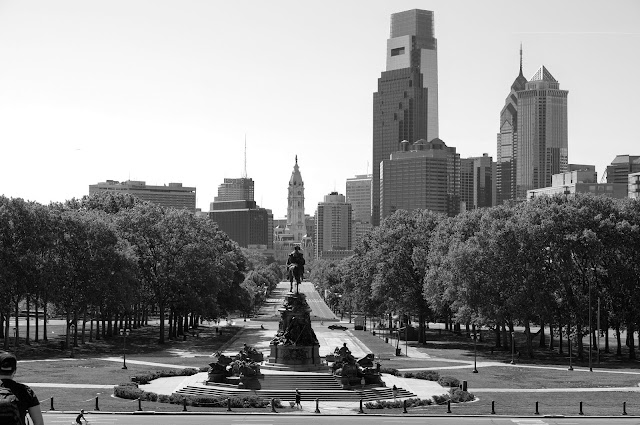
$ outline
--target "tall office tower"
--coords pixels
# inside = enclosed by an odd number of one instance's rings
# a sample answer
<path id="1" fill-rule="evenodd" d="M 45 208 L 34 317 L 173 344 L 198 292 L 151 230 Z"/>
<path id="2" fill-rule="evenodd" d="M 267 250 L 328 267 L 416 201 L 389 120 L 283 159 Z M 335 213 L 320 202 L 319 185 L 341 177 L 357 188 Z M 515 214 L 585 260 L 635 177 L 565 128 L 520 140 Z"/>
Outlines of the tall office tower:
<path id="1" fill-rule="evenodd" d="M 357 175 L 353 178 L 346 179 L 346 201 L 352 205 L 352 244 L 354 245 L 367 233 L 372 229 L 371 219 L 372 205 L 372 174 L 365 175 Z"/>
<path id="2" fill-rule="evenodd" d="M 467 210 L 493 206 L 496 202 L 495 178 L 496 170 L 496 164 L 486 153 L 481 157 L 477 157 L 465 158 L 460 160 L 461 177 L 460 194 L 461 201 L 464 202 L 465 208 Z"/>
<path id="3" fill-rule="evenodd" d="M 408 11 L 392 14 L 390 37 L 387 42 L 386 69 L 378 80 L 378 88 L 373 98 L 373 183 L 372 224 L 378 226 L 380 221 L 380 163 L 388 158 L 391 153 L 398 151 L 400 142 L 404 140 L 415 141 L 419 139 L 433 140 L 438 137 L 438 84 L 437 61 L 437 41 L 434 35 L 434 15 L 432 11 L 414 9 Z"/>
<path id="4" fill-rule="evenodd" d="M 250 178 L 242 177 L 244 178 L 225 178 L 223 184 L 219 185 L 218 190 L 218 196 L 214 197 L 214 201 L 228 201 L 241 200 L 254 201 L 254 181 Z"/>
<path id="5" fill-rule="evenodd" d="M 315 243 L 315 258 L 336 259 L 344 258 L 352 254 L 352 233 L 351 229 L 352 209 L 351 204 L 347 203 L 344 196 L 336 192 L 332 192 L 324 197 L 324 202 L 319 203 L 316 212 L 316 224 L 315 228 L 316 232 Z"/>
<path id="6" fill-rule="evenodd" d="M 517 127 L 518 129 L 518 92 L 524 90 L 527 81 L 523 74 L 522 57 L 522 45 L 520 48 L 520 67 L 519 74 L 514 81 L 512 85 L 500 115 L 500 131 L 497 135 L 497 153 L 496 176 L 496 200 L 497 204 L 502 204 L 507 200 L 516 198 L 516 161 L 518 138 Z"/>
<path id="7" fill-rule="evenodd" d="M 417 209 L 427 209 L 453 216 L 460 212 L 460 157 L 454 147 L 448 147 L 441 139 L 435 139 L 429 142 L 420 139 L 411 146 L 408 141 L 403 141 L 400 145 L 400 150 L 391 154 L 390 159 L 385 160 L 380 164 L 381 186 L 380 202 L 381 220 L 393 214 L 396 210 L 403 209 L 409 211 Z"/>
<path id="8" fill-rule="evenodd" d="M 304 201 L 304 183 L 301 176 L 296 155 L 294 168 L 290 178 L 288 189 L 287 225 L 288 230 L 293 236 L 293 241 L 299 243 L 307 233 L 305 224 Z"/>
<path id="9" fill-rule="evenodd" d="M 358 221 L 367 223 L 371 223 L 372 195 L 372 174 L 366 175 L 357 175 L 353 178 L 348 178 L 346 182 L 346 201 L 352 205 L 353 212 L 352 217 L 352 221 Z"/>
<path id="10" fill-rule="evenodd" d="M 627 183 L 629 174 L 640 172 L 640 156 L 622 155 L 617 155 L 606 169 L 606 179 L 607 183 Z"/>
<path id="11" fill-rule="evenodd" d="M 568 91 L 560 90 L 558 82 L 545 67 L 541 66 L 522 91 L 517 92 L 518 111 L 517 132 L 516 179 L 516 198 L 525 198 L 527 191 L 551 186 L 552 175 L 567 172 L 568 162 L 568 134 L 567 103 Z"/>
<path id="12" fill-rule="evenodd" d="M 215 201 L 210 203 L 210 210 L 209 215 L 210 219 L 218 224 L 219 228 L 223 231 L 240 246 L 245 248 L 264 249 L 273 249 L 273 214 L 270 210 L 257 206 L 255 201 L 241 200 L 233 201 Z"/>
<path id="13" fill-rule="evenodd" d="M 106 191 L 110 191 L 122 193 L 128 193 L 141 199 L 164 207 L 182 209 L 187 209 L 195 214 L 196 208 L 196 187 L 183 187 L 181 183 L 171 183 L 161 186 L 146 185 L 145 181 L 133 181 L 129 180 L 121 182 L 113 180 L 107 180 L 106 182 L 102 182 L 89 186 L 89 195 L 100 192 Z"/>

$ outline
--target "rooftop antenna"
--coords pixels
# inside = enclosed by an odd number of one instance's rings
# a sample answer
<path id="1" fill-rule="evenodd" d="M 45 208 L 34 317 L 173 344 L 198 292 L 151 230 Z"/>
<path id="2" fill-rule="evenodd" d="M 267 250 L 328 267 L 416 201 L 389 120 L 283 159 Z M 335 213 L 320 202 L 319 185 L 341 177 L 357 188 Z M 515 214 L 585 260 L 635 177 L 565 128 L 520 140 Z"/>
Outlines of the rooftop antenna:
<path id="1" fill-rule="evenodd" d="M 522 41 L 520 44 L 520 75 L 523 75 L 523 56 Z"/>
<path id="2" fill-rule="evenodd" d="M 247 152 L 246 145 L 246 134 L 245 132 L 244 149 L 244 171 L 242 176 L 245 180 L 247 177 L 247 163 L 246 150 Z"/>

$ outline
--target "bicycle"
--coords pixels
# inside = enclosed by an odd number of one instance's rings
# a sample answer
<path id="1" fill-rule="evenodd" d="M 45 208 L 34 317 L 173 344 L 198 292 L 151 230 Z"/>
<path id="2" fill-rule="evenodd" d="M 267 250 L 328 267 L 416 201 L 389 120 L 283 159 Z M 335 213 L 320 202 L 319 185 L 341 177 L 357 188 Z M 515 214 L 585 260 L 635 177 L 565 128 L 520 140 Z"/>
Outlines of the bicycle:
<path id="1" fill-rule="evenodd" d="M 84 417 L 85 411 L 82 409 L 80 412 L 80 413 L 76 418 L 74 422 L 72 422 L 72 425 L 82 425 L 82 421 L 80 420 L 84 420 L 84 424 L 87 425 L 89 425 L 90 424 L 88 420 Z"/>

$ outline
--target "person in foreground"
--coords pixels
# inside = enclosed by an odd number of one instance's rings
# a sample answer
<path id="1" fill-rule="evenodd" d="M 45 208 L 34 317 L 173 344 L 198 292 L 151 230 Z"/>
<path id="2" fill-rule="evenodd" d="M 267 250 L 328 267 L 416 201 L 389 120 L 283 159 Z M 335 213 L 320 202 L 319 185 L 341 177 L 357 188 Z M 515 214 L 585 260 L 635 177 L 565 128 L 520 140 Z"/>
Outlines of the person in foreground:
<path id="1" fill-rule="evenodd" d="M 26 425 L 26 419 L 25 418 L 28 411 L 33 425 L 44 425 L 44 422 L 39 401 L 32 389 L 26 385 L 19 383 L 14 380 L 14 376 L 17 368 L 17 361 L 15 355 L 0 350 L 0 423 L 10 425 Z M 19 422 L 11 422 L 12 411 L 17 410 L 18 418 Z"/>

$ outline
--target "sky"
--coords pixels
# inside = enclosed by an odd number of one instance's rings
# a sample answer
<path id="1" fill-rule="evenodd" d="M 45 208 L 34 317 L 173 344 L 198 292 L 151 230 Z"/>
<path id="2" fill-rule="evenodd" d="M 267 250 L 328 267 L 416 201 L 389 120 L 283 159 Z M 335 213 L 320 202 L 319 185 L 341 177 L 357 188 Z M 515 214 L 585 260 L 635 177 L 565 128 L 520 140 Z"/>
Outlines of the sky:
<path id="1" fill-rule="evenodd" d="M 640 118 L 640 2 L 636 0 L 603 1 L 587 0 L 485 0 L 383 1 L 379 0 L 271 1 L 121 0 L 0 0 L 0 194 L 45 203 L 86 196 L 89 185 L 108 180 L 142 180 L 153 186 L 177 182 L 197 188 L 197 206 L 206 212 L 224 178 L 250 177 L 255 181 L 255 201 L 281 219 L 286 213 L 288 184 L 296 156 L 305 185 L 306 212 L 312 215 L 324 196 L 333 191 L 344 194 L 346 179 L 371 172 L 373 95 L 385 65 L 391 13 L 417 8 L 434 11 L 438 53 L 440 138 L 465 158 L 487 153 L 495 159 L 500 110 L 519 71 L 519 49 L 522 42 L 524 75 L 529 79 L 543 64 L 568 92 L 569 163 L 594 164 L 599 177 L 617 154 L 640 155 L 640 138 L 636 125 Z"/>

